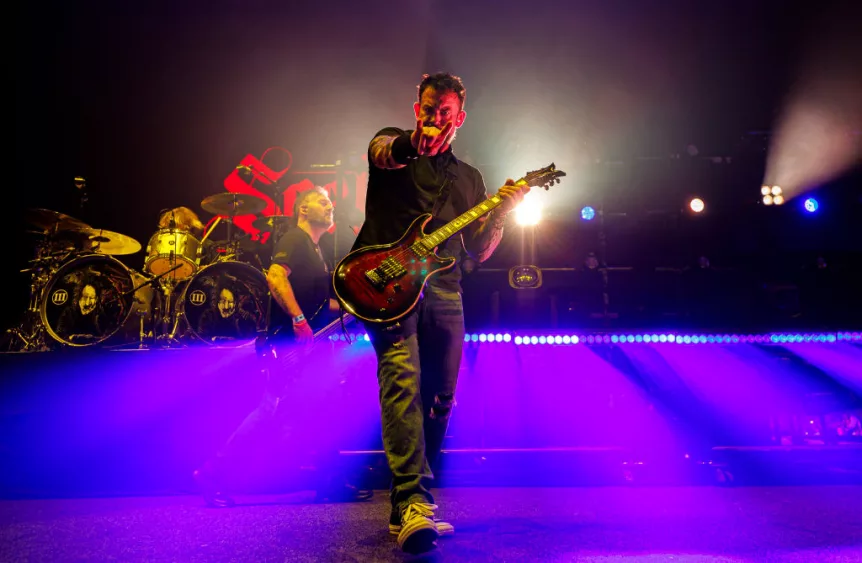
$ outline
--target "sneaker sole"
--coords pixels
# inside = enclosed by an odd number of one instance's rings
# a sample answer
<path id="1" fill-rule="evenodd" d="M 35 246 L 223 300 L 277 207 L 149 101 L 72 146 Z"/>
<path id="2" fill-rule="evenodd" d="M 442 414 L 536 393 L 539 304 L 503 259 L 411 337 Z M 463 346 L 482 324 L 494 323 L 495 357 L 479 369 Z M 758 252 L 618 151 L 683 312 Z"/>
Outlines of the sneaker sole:
<path id="1" fill-rule="evenodd" d="M 432 522 L 426 520 L 423 522 L 417 522 L 416 525 L 408 528 L 403 528 L 399 534 L 397 543 L 402 550 L 411 554 L 420 554 L 431 550 L 437 545 L 435 543 L 439 536 L 436 527 Z"/>
<path id="2" fill-rule="evenodd" d="M 454 535 L 454 528 L 451 524 L 447 524 L 442 522 L 436 522 L 438 534 L 441 537 L 448 537 Z M 398 535 L 402 529 L 400 525 L 389 524 L 389 533 L 392 535 Z"/>

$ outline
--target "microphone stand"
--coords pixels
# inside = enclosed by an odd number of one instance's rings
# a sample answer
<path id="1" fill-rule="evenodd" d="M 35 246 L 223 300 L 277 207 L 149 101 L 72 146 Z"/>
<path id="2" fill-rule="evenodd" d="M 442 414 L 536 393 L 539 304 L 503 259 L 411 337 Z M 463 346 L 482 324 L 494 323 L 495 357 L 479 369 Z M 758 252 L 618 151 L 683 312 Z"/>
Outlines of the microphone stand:
<path id="1" fill-rule="evenodd" d="M 272 291 L 267 280 L 267 304 L 265 318 L 265 326 L 262 332 L 258 337 L 255 348 L 258 355 L 262 358 L 274 355 L 273 345 L 270 339 L 272 337 L 271 330 L 273 300 Z M 280 228 L 274 227 L 270 237 L 271 248 L 268 268 L 271 268 L 275 254 L 277 242 L 280 237 Z"/>
<path id="2" fill-rule="evenodd" d="M 325 169 L 332 170 L 335 175 L 335 181 L 336 185 L 335 192 L 336 207 L 334 211 L 333 218 L 336 228 L 332 238 L 333 242 L 332 255 L 332 262 L 333 266 L 337 264 L 339 260 L 338 249 L 338 216 L 340 215 L 338 203 L 338 195 L 343 184 L 343 178 L 342 161 L 339 157 L 334 163 L 316 164 L 311 164 L 310 169 Z"/>
<path id="3" fill-rule="evenodd" d="M 269 188 L 270 186 L 274 187 L 274 191 L 267 190 L 267 195 L 275 196 L 271 198 L 276 201 L 282 195 L 286 188 L 281 187 L 278 181 L 270 177 L 263 171 L 248 165 L 239 165 L 236 170 L 241 170 L 249 173 L 256 174 L 271 183 L 265 187 Z"/>
<path id="4" fill-rule="evenodd" d="M 265 325 L 264 329 L 258 336 L 255 348 L 259 356 L 265 357 L 273 353 L 272 346 L 269 340 L 271 327 L 273 300 L 272 293 L 268 287 Z M 236 170 L 241 170 L 252 174 L 256 174 L 268 181 L 266 193 L 275 201 L 279 208 L 283 207 L 278 204 L 278 200 L 282 195 L 286 188 L 281 187 L 278 181 L 272 178 L 263 171 L 248 165 L 239 165 Z M 270 238 L 271 249 L 268 267 L 271 267 L 275 254 L 275 249 L 281 233 L 281 226 L 276 227 L 274 223 Z"/>

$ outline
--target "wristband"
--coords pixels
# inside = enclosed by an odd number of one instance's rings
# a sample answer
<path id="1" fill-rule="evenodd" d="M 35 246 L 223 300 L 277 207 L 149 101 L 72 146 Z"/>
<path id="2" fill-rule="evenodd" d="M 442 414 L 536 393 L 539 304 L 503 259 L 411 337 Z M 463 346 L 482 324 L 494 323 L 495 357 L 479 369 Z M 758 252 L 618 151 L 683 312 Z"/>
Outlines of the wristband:
<path id="1" fill-rule="evenodd" d="M 294 325 L 300 325 L 306 322 L 306 320 L 303 313 L 299 315 L 294 317 L 293 318 L 292 320 Z"/>

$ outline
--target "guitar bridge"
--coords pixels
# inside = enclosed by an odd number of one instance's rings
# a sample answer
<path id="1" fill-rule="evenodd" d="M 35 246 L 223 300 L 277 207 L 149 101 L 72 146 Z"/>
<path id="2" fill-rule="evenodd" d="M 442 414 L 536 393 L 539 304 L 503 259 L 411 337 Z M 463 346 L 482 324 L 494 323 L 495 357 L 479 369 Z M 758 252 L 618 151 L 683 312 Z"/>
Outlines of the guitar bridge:
<path id="1" fill-rule="evenodd" d="M 376 269 L 364 272 L 366 277 L 374 286 L 378 288 L 382 288 L 385 284 L 385 282 Z"/>
<path id="2" fill-rule="evenodd" d="M 382 290 L 389 281 L 397 279 L 401 277 L 407 273 L 406 268 L 393 258 L 391 257 L 386 259 L 376 268 L 365 272 L 366 277 L 377 289 Z"/>

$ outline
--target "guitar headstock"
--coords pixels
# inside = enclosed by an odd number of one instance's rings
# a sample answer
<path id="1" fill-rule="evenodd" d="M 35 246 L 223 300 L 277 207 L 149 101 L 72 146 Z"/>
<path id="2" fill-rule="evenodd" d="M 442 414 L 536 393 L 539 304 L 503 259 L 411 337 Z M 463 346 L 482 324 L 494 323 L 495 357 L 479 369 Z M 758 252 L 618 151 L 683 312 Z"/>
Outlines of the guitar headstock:
<path id="1" fill-rule="evenodd" d="M 560 183 L 560 178 L 566 176 L 565 171 L 557 170 L 554 163 L 553 163 L 541 169 L 529 172 L 517 183 L 522 182 L 532 187 L 539 187 L 543 188 L 547 191 L 552 185 Z"/>

